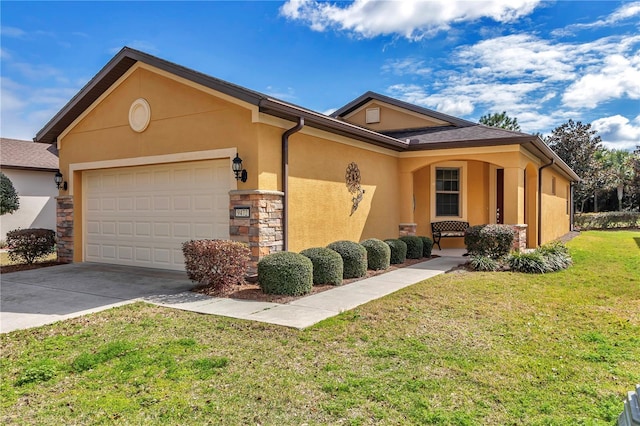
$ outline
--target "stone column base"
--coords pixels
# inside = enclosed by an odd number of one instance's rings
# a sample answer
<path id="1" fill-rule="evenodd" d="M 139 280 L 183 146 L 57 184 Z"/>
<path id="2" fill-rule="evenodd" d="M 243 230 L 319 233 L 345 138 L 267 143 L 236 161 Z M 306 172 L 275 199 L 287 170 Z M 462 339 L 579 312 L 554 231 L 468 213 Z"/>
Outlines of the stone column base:
<path id="1" fill-rule="evenodd" d="M 230 221 L 229 232 L 231 240 L 246 243 L 251 251 L 251 258 L 249 272 L 253 276 L 257 271 L 257 264 L 260 259 L 265 256 L 283 249 L 283 199 L 284 193 L 279 191 L 249 190 L 232 190 L 230 194 Z M 249 217 L 236 217 L 236 211 L 237 207 L 249 208 Z"/>
<path id="2" fill-rule="evenodd" d="M 73 226 L 74 222 L 73 215 L 73 196 L 66 195 L 56 197 L 56 227 L 57 231 L 56 235 L 57 257 L 59 262 L 69 263 L 73 263 L 73 256 L 74 252 L 73 245 Z"/>
<path id="3" fill-rule="evenodd" d="M 399 236 L 415 236 L 417 231 L 417 224 L 415 223 L 400 223 L 399 226 Z"/>
<path id="4" fill-rule="evenodd" d="M 514 242 L 512 248 L 514 251 L 523 252 L 527 247 L 527 232 L 528 224 L 517 224 L 515 225 L 511 225 L 515 232 Z"/>

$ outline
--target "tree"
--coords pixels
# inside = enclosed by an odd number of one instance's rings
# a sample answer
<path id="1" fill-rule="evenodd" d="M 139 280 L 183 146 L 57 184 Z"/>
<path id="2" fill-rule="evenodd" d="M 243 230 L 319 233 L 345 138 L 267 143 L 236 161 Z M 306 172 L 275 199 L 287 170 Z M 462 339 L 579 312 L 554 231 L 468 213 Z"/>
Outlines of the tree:
<path id="1" fill-rule="evenodd" d="M 637 145 L 636 150 L 633 152 L 631 160 L 631 166 L 633 171 L 633 175 L 630 183 L 629 194 L 631 210 L 640 210 L 640 145 Z"/>
<path id="2" fill-rule="evenodd" d="M 596 135 L 596 131 L 591 129 L 591 125 L 570 120 L 552 131 L 551 135 L 545 141 L 556 154 L 580 176 L 581 181 L 576 184 L 574 194 L 576 204 L 580 204 L 580 211 L 584 211 L 585 204 L 593 195 L 594 199 L 594 210 L 597 211 L 597 193 L 606 187 L 606 178 L 602 161 L 598 161 L 598 156 L 602 155 L 603 149 L 600 136 Z"/>
<path id="3" fill-rule="evenodd" d="M 10 214 L 19 209 L 19 198 L 17 193 L 11 181 L 4 173 L 0 172 L 0 215 Z"/>
<path id="4" fill-rule="evenodd" d="M 618 202 L 617 211 L 623 211 L 623 199 L 626 187 L 628 192 L 634 173 L 632 162 L 634 156 L 631 152 L 620 150 L 605 150 L 601 158 L 604 167 L 606 184 L 607 188 L 616 191 Z"/>
<path id="5" fill-rule="evenodd" d="M 517 121 L 517 118 L 511 118 L 507 115 L 505 110 L 501 113 L 486 114 L 482 116 L 479 121 L 480 123 L 488 126 L 502 128 L 507 130 L 516 131 L 521 131 L 520 126 Z"/>

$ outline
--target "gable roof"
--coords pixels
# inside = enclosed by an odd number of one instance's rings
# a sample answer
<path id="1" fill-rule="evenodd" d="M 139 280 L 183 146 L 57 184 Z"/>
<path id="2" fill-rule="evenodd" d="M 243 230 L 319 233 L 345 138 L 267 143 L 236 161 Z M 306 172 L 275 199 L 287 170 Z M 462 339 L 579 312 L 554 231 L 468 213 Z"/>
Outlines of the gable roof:
<path id="1" fill-rule="evenodd" d="M 338 118 L 344 117 L 371 101 L 377 101 L 389 104 L 396 107 L 417 113 L 426 116 L 450 123 L 456 127 L 461 127 L 472 126 L 477 124 L 466 120 L 455 117 L 413 104 L 383 95 L 372 91 L 368 91 L 346 105 L 333 112 L 330 116 Z"/>
<path id="2" fill-rule="evenodd" d="M 137 62 L 143 63 L 256 106 L 260 112 L 295 122 L 300 118 L 304 119 L 305 125 L 369 143 L 399 152 L 411 150 L 422 150 L 469 146 L 484 146 L 508 144 L 525 144 L 532 145 L 548 159 L 553 159 L 563 172 L 574 180 L 579 180 L 578 176 L 552 151 L 537 136 L 482 126 L 475 123 L 372 92 L 368 92 L 328 116 L 269 96 L 199 72 L 131 48 L 124 47 L 35 135 L 34 142 L 55 143 L 59 135 L 71 124 Z M 346 122 L 340 118 L 371 100 L 378 100 L 420 114 L 451 123 L 451 126 L 413 130 L 409 137 L 401 132 L 378 132 Z"/>
<path id="3" fill-rule="evenodd" d="M 12 139 L 4 138 L 0 138 L 0 167 L 10 169 L 22 169 L 40 171 L 57 171 L 59 166 L 57 149 L 54 145 L 37 143 L 30 141 Z"/>

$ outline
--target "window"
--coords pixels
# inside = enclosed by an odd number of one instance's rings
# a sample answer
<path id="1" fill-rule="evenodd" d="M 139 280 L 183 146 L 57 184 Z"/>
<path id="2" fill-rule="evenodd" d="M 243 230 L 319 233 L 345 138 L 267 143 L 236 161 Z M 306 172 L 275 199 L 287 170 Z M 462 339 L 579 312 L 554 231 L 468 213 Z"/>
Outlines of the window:
<path id="1" fill-rule="evenodd" d="M 460 216 L 460 168 L 436 168 L 435 178 L 436 184 L 436 216 Z"/>

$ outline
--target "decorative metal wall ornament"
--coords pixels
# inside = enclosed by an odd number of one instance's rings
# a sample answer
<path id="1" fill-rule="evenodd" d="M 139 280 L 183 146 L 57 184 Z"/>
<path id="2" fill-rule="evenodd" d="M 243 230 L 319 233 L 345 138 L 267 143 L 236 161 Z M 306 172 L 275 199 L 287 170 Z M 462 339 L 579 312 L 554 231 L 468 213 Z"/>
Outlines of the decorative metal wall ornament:
<path id="1" fill-rule="evenodd" d="M 346 186 L 349 191 L 353 195 L 352 200 L 352 206 L 350 216 L 356 211 L 360 202 L 363 198 L 365 191 L 361 187 L 361 176 L 359 168 L 355 162 L 351 162 L 347 167 L 345 176 Z"/>

